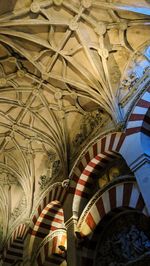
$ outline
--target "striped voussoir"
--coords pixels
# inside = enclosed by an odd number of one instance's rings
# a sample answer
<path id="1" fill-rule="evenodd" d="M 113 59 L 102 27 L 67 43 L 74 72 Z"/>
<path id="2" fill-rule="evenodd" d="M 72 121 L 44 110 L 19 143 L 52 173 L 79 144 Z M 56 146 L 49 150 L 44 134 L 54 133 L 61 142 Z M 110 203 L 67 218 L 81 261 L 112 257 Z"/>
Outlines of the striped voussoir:
<path id="1" fill-rule="evenodd" d="M 103 170 L 109 162 L 113 160 L 117 157 L 119 156 L 119 151 L 121 147 L 125 137 L 125 133 L 113 133 L 106 136 L 101 139 L 91 147 L 89 149 L 86 153 L 82 158 L 80 162 L 75 167 L 71 176 L 72 180 L 73 180 L 72 184 L 71 191 L 74 195 L 74 197 L 73 208 L 77 208 L 78 205 L 81 198 L 87 199 L 90 193 L 90 188 L 94 178 L 95 177 L 97 172 Z"/>
<path id="2" fill-rule="evenodd" d="M 150 104 L 150 87 L 141 97 L 136 104 L 129 118 L 127 125 L 126 131 L 123 133 L 121 132 L 109 134 L 105 137 L 99 140 L 99 141 L 89 148 L 85 155 L 79 160 L 73 169 L 70 177 L 72 180 L 71 184 L 70 191 L 74 196 L 73 208 L 76 211 L 81 200 L 87 202 L 87 198 L 89 197 L 91 185 L 96 174 L 96 172 L 101 170 L 105 167 L 107 163 L 115 158 L 121 149 L 123 145 L 124 140 L 130 135 L 135 133 L 142 132 L 150 137 L 150 116 L 149 112 Z"/>
<path id="3" fill-rule="evenodd" d="M 150 136 L 150 116 L 149 112 L 150 104 L 150 87 L 142 96 L 141 98 L 136 104 L 129 118 L 126 131 L 126 135 L 129 135 L 134 134 L 140 132 L 144 133 L 146 135 Z"/>
<path id="4" fill-rule="evenodd" d="M 136 209 L 136 210 L 140 211 L 146 215 L 148 215 L 146 209 L 145 204 L 137 184 L 136 181 L 118 181 L 118 183 L 109 187 L 109 188 L 104 191 L 100 191 L 95 195 L 94 196 L 88 204 L 83 214 L 80 218 L 78 224 L 78 228 L 81 235 L 87 235 L 91 234 L 104 216 L 114 209 L 123 207 Z M 86 213 L 86 209 L 88 210 Z"/>
<path id="5" fill-rule="evenodd" d="M 12 234 L 9 240 L 8 240 L 6 248 L 4 252 L 4 261 L 5 265 L 11 265 L 16 261 L 22 261 L 23 257 L 24 241 L 27 233 L 27 229 L 25 224 L 20 224 L 15 230 Z"/>
<path id="6" fill-rule="evenodd" d="M 35 212 L 33 216 L 32 221 L 30 225 L 30 229 L 29 232 L 31 233 L 34 226 L 40 215 L 46 206 L 53 201 L 57 201 L 61 203 L 62 206 L 65 200 L 67 195 L 66 191 L 62 186 L 60 183 L 59 185 L 49 191 L 46 196 L 42 199 Z"/>
<path id="7" fill-rule="evenodd" d="M 62 232 L 62 234 L 59 233 L 57 236 L 57 232 L 53 239 L 49 241 L 44 245 L 43 245 L 38 253 L 35 266 L 36 265 L 40 266 L 47 265 L 53 266 L 55 265 L 59 265 L 64 261 L 63 252 L 60 248 L 59 250 L 59 246 L 62 246 L 66 248 L 67 244 L 67 240 L 66 233 Z"/>
<path id="8" fill-rule="evenodd" d="M 50 203 L 43 209 L 35 223 L 33 228 L 31 232 L 31 235 L 42 239 L 47 236 L 50 232 L 58 229 L 64 227 L 64 217 L 63 210 L 59 201 L 53 201 Z"/>
<path id="9" fill-rule="evenodd" d="M 62 207 L 62 205 L 66 198 L 66 191 L 61 185 L 61 184 L 56 185 L 58 186 L 53 187 L 41 201 L 33 217 L 31 224 L 30 223 L 29 233 L 28 238 L 29 236 L 29 252 L 31 256 L 32 251 L 33 251 L 37 250 L 39 246 L 45 237 L 52 232 L 56 230 L 61 228 L 65 228 L 64 223 L 64 215 Z"/>
<path id="10" fill-rule="evenodd" d="M 29 251 L 31 255 L 33 250 L 35 254 L 35 252 L 36 252 L 43 241 L 48 235 L 58 230 L 59 229 L 64 229 L 65 231 L 64 219 L 64 215 L 62 207 L 59 201 L 53 201 L 47 205 L 42 211 L 39 216 L 33 228 L 30 233 L 29 247 Z"/>

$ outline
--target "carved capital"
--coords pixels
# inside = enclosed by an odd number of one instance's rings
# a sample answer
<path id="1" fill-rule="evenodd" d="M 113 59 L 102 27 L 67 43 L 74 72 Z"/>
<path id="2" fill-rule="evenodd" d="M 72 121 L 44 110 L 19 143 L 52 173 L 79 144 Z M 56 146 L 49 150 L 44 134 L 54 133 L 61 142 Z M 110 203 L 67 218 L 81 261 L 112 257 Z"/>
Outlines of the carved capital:
<path id="1" fill-rule="evenodd" d="M 65 179 L 62 183 L 62 187 L 66 189 L 68 189 L 70 184 L 70 179 Z"/>

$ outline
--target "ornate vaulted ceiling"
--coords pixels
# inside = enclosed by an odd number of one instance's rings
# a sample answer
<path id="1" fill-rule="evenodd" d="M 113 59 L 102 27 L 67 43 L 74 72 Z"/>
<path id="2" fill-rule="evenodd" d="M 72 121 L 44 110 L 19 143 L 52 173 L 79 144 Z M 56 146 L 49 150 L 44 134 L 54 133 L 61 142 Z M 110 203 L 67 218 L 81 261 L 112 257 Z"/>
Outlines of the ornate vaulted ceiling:
<path id="1" fill-rule="evenodd" d="M 150 53 L 149 49 L 150 23 L 150 6 L 149 1 L 142 0 L 138 1 L 120 0 L 109 1 L 95 0 L 70 0 L 20 1 L 15 0 L 11 1 L 0 1 L 0 202 L 1 238 L 4 240 L 11 225 L 16 223 L 22 213 L 22 219 L 29 217 L 37 198 L 51 184 L 67 178 L 72 166 L 78 155 L 91 140 L 100 134 L 120 128 L 127 117 L 131 104 L 131 97 L 136 96 L 141 85 L 147 83 L 149 70 Z"/>

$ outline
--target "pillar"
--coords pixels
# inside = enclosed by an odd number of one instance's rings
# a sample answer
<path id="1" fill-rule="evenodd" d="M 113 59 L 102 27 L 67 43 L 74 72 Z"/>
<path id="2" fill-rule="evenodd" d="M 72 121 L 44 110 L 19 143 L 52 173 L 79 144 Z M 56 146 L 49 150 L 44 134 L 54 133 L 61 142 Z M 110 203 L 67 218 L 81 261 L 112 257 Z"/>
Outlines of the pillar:
<path id="1" fill-rule="evenodd" d="M 150 216 L 150 157 L 146 155 L 143 154 L 138 158 L 130 165 L 130 169 L 133 171 L 138 184 L 140 190 L 143 197 L 144 201 L 145 202 L 148 213 Z"/>
<path id="2" fill-rule="evenodd" d="M 76 237 L 75 233 L 77 230 L 77 218 L 73 216 L 65 223 L 65 224 L 67 231 L 67 266 L 78 266 L 77 261 L 77 256 L 76 241 Z"/>

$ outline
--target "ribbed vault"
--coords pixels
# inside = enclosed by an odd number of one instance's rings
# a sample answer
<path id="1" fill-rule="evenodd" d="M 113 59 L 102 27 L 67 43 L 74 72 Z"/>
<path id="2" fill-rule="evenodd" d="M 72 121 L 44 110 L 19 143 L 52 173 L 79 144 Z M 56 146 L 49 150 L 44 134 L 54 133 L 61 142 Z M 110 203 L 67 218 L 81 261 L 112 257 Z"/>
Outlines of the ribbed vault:
<path id="1" fill-rule="evenodd" d="M 130 99 L 138 94 L 143 83 L 146 88 L 149 78 L 149 67 L 150 53 L 149 49 L 150 23 L 150 7 L 148 1 L 143 0 L 137 1 L 122 0 L 118 1 L 78 0 L 40 0 L 10 1 L 0 1 L 0 192 L 0 242 L 4 243 L 10 233 L 10 227 L 14 228 L 20 220 L 24 221 L 29 218 L 34 209 L 36 199 L 41 196 L 48 186 L 56 182 L 62 181 L 68 177 L 73 165 L 79 154 L 90 141 L 103 133 L 120 129 L 132 105 Z M 137 69 L 132 73 L 133 68 Z"/>

